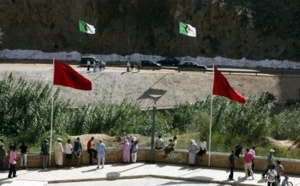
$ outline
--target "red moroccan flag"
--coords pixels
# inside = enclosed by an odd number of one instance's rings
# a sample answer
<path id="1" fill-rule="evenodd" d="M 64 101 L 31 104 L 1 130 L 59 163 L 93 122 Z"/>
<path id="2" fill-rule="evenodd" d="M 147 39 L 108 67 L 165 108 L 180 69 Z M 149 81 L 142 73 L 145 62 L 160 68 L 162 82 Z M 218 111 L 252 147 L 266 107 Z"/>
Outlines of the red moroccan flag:
<path id="1" fill-rule="evenodd" d="M 226 97 L 239 103 L 244 104 L 246 103 L 246 100 L 244 96 L 238 92 L 232 87 L 230 85 L 227 80 L 221 72 L 215 67 L 214 68 L 214 80 L 213 91 L 213 95 L 217 95 Z"/>
<path id="2" fill-rule="evenodd" d="M 70 66 L 66 64 L 64 64 L 56 60 L 54 62 L 54 80 L 53 84 L 56 85 L 60 85 L 70 87 L 75 89 L 86 90 L 92 90 L 92 85 L 91 81 L 87 79 L 80 74 L 76 71 Z"/>

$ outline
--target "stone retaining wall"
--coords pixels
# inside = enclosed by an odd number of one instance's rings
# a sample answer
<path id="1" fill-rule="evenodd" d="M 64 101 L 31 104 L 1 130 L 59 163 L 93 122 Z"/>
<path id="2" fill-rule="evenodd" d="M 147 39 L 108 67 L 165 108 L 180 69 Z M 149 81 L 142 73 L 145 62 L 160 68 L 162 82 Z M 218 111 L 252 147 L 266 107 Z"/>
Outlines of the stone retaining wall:
<path id="1" fill-rule="evenodd" d="M 188 164 L 188 150 L 178 150 L 171 152 L 168 157 L 163 157 L 164 154 L 162 150 L 155 150 L 154 155 L 154 161 L 158 163 L 184 164 Z M 228 161 L 229 153 L 218 153 L 212 152 L 210 158 L 210 167 L 223 168 L 228 168 Z M 300 174 L 300 160 L 292 159 L 285 159 L 281 158 L 281 161 L 286 173 L 291 174 Z M 106 160 L 105 164 L 122 163 L 122 153 L 121 149 L 107 149 Z M 37 153 L 29 153 L 28 156 L 28 168 L 33 168 L 42 167 L 42 156 Z M 267 157 L 260 156 L 256 156 L 255 161 L 255 166 L 254 171 L 264 171 L 267 166 Z M 141 148 L 138 152 L 138 157 L 137 161 L 142 162 L 149 162 L 150 158 L 150 148 Z M 202 157 L 202 160 L 198 155 L 196 158 L 196 165 L 199 166 L 208 167 L 208 161 L 209 157 L 208 154 Z M 241 157 L 236 159 L 236 163 L 235 165 L 236 169 L 243 169 L 244 165 L 244 161 L 243 157 Z M 89 161 L 89 157 L 88 153 L 84 150 L 82 158 L 82 165 L 88 165 Z M 54 154 L 51 154 L 51 165 L 52 167 L 56 166 Z M 18 162 L 17 167 L 19 167 L 20 157 L 19 155 L 16 162 Z M 7 157 L 5 160 L 5 164 L 7 167 Z M 98 163 L 94 160 L 93 160 L 95 165 Z M 276 156 L 274 160 L 277 160 Z M 64 163 L 66 162 L 64 158 Z"/>

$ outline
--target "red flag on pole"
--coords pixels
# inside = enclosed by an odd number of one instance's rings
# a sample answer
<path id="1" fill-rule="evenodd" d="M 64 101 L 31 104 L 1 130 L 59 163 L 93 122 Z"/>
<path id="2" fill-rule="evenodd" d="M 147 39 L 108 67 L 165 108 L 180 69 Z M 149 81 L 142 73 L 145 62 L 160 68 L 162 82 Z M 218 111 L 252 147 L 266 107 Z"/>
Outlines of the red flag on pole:
<path id="1" fill-rule="evenodd" d="M 232 87 L 230 85 L 227 80 L 221 72 L 215 67 L 214 68 L 214 78 L 213 91 L 213 95 L 217 95 L 226 97 L 239 103 L 244 104 L 246 103 L 246 99 L 243 95 L 238 92 Z"/>
<path id="2" fill-rule="evenodd" d="M 70 66 L 66 64 L 64 64 L 56 60 L 54 62 L 54 79 L 53 84 L 56 85 L 60 85 L 70 87 L 75 89 L 84 90 L 92 90 L 92 85 L 91 81 L 87 79 L 80 74 L 76 71 Z"/>

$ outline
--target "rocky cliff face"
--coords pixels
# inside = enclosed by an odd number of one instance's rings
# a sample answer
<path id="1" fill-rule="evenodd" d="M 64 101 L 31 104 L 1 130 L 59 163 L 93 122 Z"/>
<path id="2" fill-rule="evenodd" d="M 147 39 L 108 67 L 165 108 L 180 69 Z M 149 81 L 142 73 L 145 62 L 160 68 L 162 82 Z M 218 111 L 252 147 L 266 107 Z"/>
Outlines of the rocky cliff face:
<path id="1" fill-rule="evenodd" d="M 48 1 L 34 0 L 3 0 L 0 4 L 0 27 L 3 33 L 2 49 L 24 49 L 41 50 L 47 52 L 70 51 L 78 51 L 82 53 L 107 54 L 124 54 L 140 53 L 150 55 L 173 56 L 203 56 L 210 57 L 221 56 L 229 58 L 245 58 L 257 60 L 268 59 L 289 60 L 300 61 L 300 0 L 245 0 L 241 1 L 231 0 L 110 0 L 67 0 L 63 1 L 55 0 Z M 179 21 L 193 25 L 197 30 L 197 39 L 178 34 Z M 96 35 L 83 34 L 78 31 L 78 19 L 86 21 L 96 27 Z"/>

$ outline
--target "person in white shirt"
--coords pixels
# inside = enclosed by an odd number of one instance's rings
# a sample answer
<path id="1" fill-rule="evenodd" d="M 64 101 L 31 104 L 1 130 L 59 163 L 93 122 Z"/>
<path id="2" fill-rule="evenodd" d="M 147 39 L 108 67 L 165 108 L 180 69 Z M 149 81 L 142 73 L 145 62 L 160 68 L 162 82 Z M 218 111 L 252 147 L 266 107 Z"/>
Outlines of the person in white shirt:
<path id="1" fill-rule="evenodd" d="M 161 135 L 159 135 L 157 141 L 156 139 L 155 149 L 163 149 L 164 147 L 164 142 L 162 138 L 161 139 Z"/>
<path id="2" fill-rule="evenodd" d="M 201 139 L 200 145 L 200 149 L 197 154 L 198 155 L 201 157 L 202 157 L 202 155 L 206 154 L 207 148 L 207 144 L 205 140 L 203 139 Z"/>
<path id="3" fill-rule="evenodd" d="M 70 166 L 71 168 L 72 164 L 72 154 L 73 148 L 71 142 L 70 138 L 69 140 L 68 138 L 66 145 L 65 154 L 66 152 L 66 162 L 67 166 Z"/>

